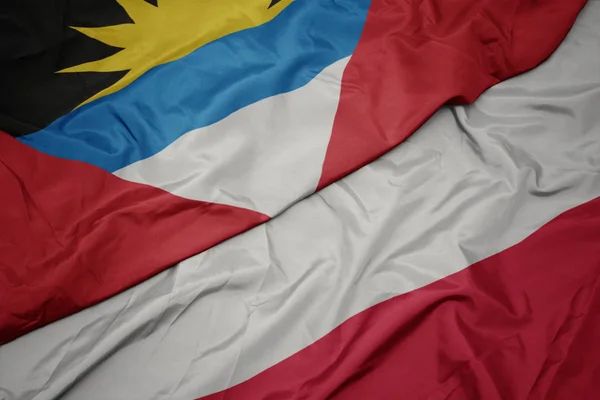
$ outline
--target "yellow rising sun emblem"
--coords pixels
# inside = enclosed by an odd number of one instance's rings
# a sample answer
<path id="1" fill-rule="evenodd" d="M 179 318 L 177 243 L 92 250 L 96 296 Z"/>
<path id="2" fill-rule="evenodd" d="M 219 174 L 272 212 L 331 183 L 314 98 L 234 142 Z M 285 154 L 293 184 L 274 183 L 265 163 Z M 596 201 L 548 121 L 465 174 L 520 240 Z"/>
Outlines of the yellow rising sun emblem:
<path id="1" fill-rule="evenodd" d="M 144 73 L 155 66 L 175 60 L 210 42 L 232 33 L 264 24 L 272 19 L 294 0 L 158 0 L 158 5 L 154 6 L 143 0 L 116 0 L 127 12 L 134 23 L 94 28 L 71 27 L 86 35 L 111 46 L 124 49 L 106 58 L 63 69 L 60 73 L 83 72 L 107 72 L 128 71 L 119 81 L 84 101 L 81 105 L 119 90 L 132 82 Z"/>

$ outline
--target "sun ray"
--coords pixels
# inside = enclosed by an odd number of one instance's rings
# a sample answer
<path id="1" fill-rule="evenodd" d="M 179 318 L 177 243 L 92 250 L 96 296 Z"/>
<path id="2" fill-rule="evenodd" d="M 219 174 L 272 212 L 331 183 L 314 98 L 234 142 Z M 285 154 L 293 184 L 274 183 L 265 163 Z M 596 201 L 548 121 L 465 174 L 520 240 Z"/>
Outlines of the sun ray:
<path id="1" fill-rule="evenodd" d="M 106 58 L 77 65 L 63 69 L 56 72 L 62 73 L 85 72 L 115 72 L 127 70 L 132 70 L 126 66 L 127 59 L 130 59 L 130 55 L 126 48 Z"/>
<path id="2" fill-rule="evenodd" d="M 158 8 L 147 2 L 143 0 L 117 0 L 117 1 L 135 23 L 142 21 L 150 14 L 157 12 Z"/>
<path id="3" fill-rule="evenodd" d="M 140 76 L 144 71 L 139 71 L 131 70 L 113 85 L 106 88 L 97 93 L 83 102 L 80 106 L 84 105 L 97 99 L 108 95 L 117 92 L 120 88 L 124 87 L 132 82 Z"/>
<path id="4" fill-rule="evenodd" d="M 139 31 L 134 24 L 129 23 L 127 24 L 123 24 L 111 26 L 94 28 L 76 27 L 70 27 L 91 38 L 98 40 L 110 46 L 121 48 L 126 48 L 139 41 Z"/>
<path id="5" fill-rule="evenodd" d="M 72 27 L 87 36 L 123 50 L 106 58 L 63 69 L 59 73 L 130 71 L 117 82 L 83 102 L 79 106 L 123 88 L 153 67 L 173 61 L 186 55 L 205 44 L 236 32 L 258 26 L 271 20 L 294 0 L 158 0 L 158 8 L 142 0 L 115 0 L 121 5 L 135 23 L 94 28 Z"/>

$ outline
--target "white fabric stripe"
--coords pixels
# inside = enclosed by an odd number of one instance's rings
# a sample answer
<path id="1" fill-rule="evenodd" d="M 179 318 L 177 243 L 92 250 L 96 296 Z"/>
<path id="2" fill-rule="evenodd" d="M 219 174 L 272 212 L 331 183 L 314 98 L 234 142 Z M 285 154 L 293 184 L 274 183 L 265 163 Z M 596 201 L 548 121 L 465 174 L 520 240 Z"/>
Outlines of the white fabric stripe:
<path id="1" fill-rule="evenodd" d="M 600 46 L 600 2 L 590 1 L 567 40 L 549 61 L 534 71 L 490 89 L 474 106 L 444 109 L 406 143 L 365 168 L 300 203 L 272 221 L 205 252 L 114 298 L 0 347 L 0 385 L 9 399 L 53 399 L 64 393 L 61 399 L 112 400 L 190 399 L 231 386 L 250 377 L 308 345 L 357 312 L 397 294 L 423 286 L 520 241 L 559 213 L 600 195 L 600 119 L 596 106 L 600 100 L 600 56 L 588 50 Z"/>
<path id="2" fill-rule="evenodd" d="M 240 110 L 213 125 L 188 132 L 158 154 L 135 163 L 115 172 L 117 176 L 130 181 L 152 185 L 186 198 L 213 202 L 247 208 L 272 216 L 276 215 L 298 199 L 313 193 L 318 183 L 339 100 L 342 75 L 349 57 L 327 67 L 305 86 L 293 91 L 265 99 Z"/>

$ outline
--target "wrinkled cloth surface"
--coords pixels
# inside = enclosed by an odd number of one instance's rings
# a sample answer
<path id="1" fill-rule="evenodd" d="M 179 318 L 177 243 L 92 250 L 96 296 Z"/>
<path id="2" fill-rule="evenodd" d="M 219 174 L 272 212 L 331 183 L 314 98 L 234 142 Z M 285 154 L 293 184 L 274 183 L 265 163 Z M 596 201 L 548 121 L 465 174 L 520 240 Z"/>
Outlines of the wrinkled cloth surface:
<path id="1" fill-rule="evenodd" d="M 0 396 L 3 400 L 30 399 L 192 399 L 240 384 L 306 347 L 357 313 L 383 301 L 420 288 L 444 278 L 520 242 L 561 213 L 600 196 L 600 52 L 592 51 L 600 48 L 600 1 L 590 1 L 560 48 L 539 68 L 492 87 L 472 105 L 444 107 L 408 140 L 378 160 L 293 206 L 279 217 L 185 261 L 136 286 L 90 308 L 32 332 L 0 347 Z"/>

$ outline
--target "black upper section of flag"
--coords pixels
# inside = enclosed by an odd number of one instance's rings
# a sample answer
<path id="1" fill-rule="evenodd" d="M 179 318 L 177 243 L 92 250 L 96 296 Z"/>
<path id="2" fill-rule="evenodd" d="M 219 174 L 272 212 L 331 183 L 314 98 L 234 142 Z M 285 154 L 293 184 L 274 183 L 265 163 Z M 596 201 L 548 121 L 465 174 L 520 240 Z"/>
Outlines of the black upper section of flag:
<path id="1" fill-rule="evenodd" d="M 19 136 L 38 131 L 73 109 L 97 93 L 117 82 L 127 71 L 105 73 L 97 72 L 75 73 L 56 73 L 66 68 L 105 58 L 122 50 L 110 46 L 87 36 L 69 27 L 100 27 L 133 22 L 116 0 L 0 0 L 0 129 L 14 136 Z M 269 9 L 282 0 L 265 0 L 265 4 Z M 153 5 L 157 6 L 157 0 L 144 0 Z"/>
<path id="2" fill-rule="evenodd" d="M 73 109 L 91 96 L 118 81 L 127 71 L 112 73 L 55 73 L 64 68 L 104 58 L 121 50 L 102 43 L 73 30 L 68 26 L 97 27 L 132 22 L 127 14 L 115 0 L 0 0 L 0 129 L 14 136 L 18 136 L 37 131 Z"/>

